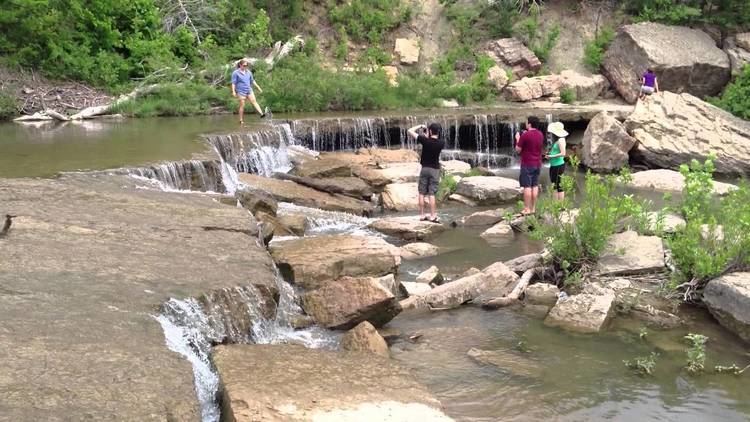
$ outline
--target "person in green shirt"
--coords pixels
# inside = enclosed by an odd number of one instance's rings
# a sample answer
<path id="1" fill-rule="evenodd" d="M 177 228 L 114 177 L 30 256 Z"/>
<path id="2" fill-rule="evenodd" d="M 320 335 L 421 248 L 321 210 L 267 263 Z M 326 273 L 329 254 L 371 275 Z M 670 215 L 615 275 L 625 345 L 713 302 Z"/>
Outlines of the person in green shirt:
<path id="1" fill-rule="evenodd" d="M 564 191 L 561 185 L 561 178 L 565 170 L 566 140 L 568 133 L 565 129 L 562 122 L 553 122 L 548 127 L 547 132 L 552 134 L 555 139 L 552 147 L 547 156 L 550 166 L 549 171 L 550 179 L 554 187 L 555 191 L 553 195 L 556 200 L 564 200 Z"/>

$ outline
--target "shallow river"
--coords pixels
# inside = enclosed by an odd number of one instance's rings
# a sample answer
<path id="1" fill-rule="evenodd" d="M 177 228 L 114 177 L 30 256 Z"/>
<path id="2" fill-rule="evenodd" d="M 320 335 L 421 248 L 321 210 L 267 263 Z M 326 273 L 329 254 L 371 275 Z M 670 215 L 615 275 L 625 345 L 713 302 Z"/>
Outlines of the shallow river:
<path id="1" fill-rule="evenodd" d="M 452 311 L 401 314 L 387 326 L 389 331 L 404 334 L 392 346 L 392 357 L 414 371 L 418 379 L 434 392 L 442 402 L 448 414 L 460 421 L 538 420 L 582 421 L 591 420 L 750 421 L 750 370 L 741 376 L 713 375 L 689 376 L 682 368 L 686 362 L 684 337 L 689 331 L 709 336 L 707 366 L 736 364 L 742 367 L 750 363 L 748 347 L 717 324 L 702 310 L 688 310 L 689 327 L 668 331 L 649 330 L 644 340 L 639 335 L 641 323 L 619 319 L 604 333 L 597 335 L 576 335 L 545 327 L 539 317 L 510 309 L 487 311 L 468 306 Z M 145 119 L 64 126 L 55 130 L 27 128 L 0 124 L 0 177 L 46 177 L 61 171 L 108 168 L 166 160 L 186 159 L 209 149 L 199 139 L 198 134 L 236 128 L 233 116 L 176 119 Z M 437 264 L 445 275 L 454 276 L 472 267 L 482 268 L 490 264 L 540 250 L 541 244 L 521 235 L 506 243 L 491 246 L 479 237 L 480 230 L 453 229 L 442 234 L 432 242 L 448 251 L 436 257 L 404 262 L 400 270 L 401 279 L 411 281 L 420 271 Z M 519 361 L 519 367 L 505 370 L 479 363 L 466 354 L 472 348 L 507 351 Z M 638 377 L 625 367 L 623 361 L 652 353 L 659 353 L 654 376 Z M 475 210 L 458 206 L 441 210 L 441 218 L 445 223 Z M 363 231 L 363 224 L 356 219 L 342 231 Z M 658 202 L 661 195 L 638 193 Z M 415 342 L 406 339 L 413 334 L 421 335 Z"/>

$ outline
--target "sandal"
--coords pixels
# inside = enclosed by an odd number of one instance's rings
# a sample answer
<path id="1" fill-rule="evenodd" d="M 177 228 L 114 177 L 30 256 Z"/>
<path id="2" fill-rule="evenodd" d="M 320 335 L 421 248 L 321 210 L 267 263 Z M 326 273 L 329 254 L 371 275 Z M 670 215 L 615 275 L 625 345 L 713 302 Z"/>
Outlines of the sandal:
<path id="1" fill-rule="evenodd" d="M 426 216 L 424 216 L 420 218 L 420 221 L 427 221 L 431 220 Z"/>
<path id="2" fill-rule="evenodd" d="M 440 220 L 436 217 L 437 218 L 427 220 L 430 221 L 432 223 L 436 224 L 440 224 Z"/>

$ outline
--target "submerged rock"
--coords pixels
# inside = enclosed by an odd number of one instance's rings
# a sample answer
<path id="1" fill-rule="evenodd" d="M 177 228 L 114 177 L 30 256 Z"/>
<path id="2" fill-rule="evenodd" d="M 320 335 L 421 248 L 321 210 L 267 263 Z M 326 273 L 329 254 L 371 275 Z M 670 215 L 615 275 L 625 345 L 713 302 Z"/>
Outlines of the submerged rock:
<path id="1" fill-rule="evenodd" d="M 425 301 L 431 308 L 445 309 L 457 307 L 471 300 L 490 295 L 497 297 L 507 295 L 513 288 L 518 280 L 518 275 L 511 271 L 502 263 L 498 262 L 487 267 L 479 273 L 465 277 L 437 287 L 424 296 Z"/>
<path id="2" fill-rule="evenodd" d="M 604 288 L 595 293 L 584 293 L 571 296 L 564 299 L 560 299 L 550 311 L 545 320 L 545 325 L 562 328 L 571 331 L 585 333 L 597 333 L 603 328 L 613 314 L 613 307 L 615 300 L 615 294 L 613 290 Z"/>
<path id="3" fill-rule="evenodd" d="M 727 56 L 707 34 L 697 29 L 648 22 L 622 26 L 607 50 L 603 63 L 604 73 L 617 91 L 628 102 L 635 103 L 639 94 L 640 78 L 647 68 L 652 68 L 657 74 L 660 90 L 680 93 L 687 92 L 697 96 L 710 96 L 718 94 L 730 80 L 730 63 Z"/>
<path id="4" fill-rule="evenodd" d="M 291 345 L 234 345 L 217 347 L 213 355 L 223 388 L 224 414 L 236 422 L 275 421 L 405 421 L 445 422 L 453 420 L 441 412 L 441 405 L 425 387 L 416 382 L 410 373 L 389 359 L 372 359 L 370 355 L 359 352 L 336 352 Z"/>
<path id="5" fill-rule="evenodd" d="M 286 240 L 272 243 L 269 249 L 282 274 L 290 281 L 304 288 L 316 288 L 323 282 L 346 276 L 380 276 L 396 272 L 400 259 L 398 249 L 376 236 L 335 235 L 314 237 Z"/>
<path id="6" fill-rule="evenodd" d="M 438 255 L 440 251 L 438 247 L 428 243 L 420 242 L 416 242 L 414 243 L 410 243 L 405 245 L 400 248 L 401 257 L 405 260 L 411 260 L 434 256 Z"/>
<path id="7" fill-rule="evenodd" d="M 468 356 L 480 363 L 494 366 L 512 375 L 533 378 L 537 378 L 541 376 L 543 367 L 539 363 L 517 353 L 507 350 L 484 350 L 473 348 L 466 352 Z"/>
<path id="8" fill-rule="evenodd" d="M 665 267 L 663 240 L 656 236 L 642 236 L 632 230 L 612 235 L 599 259 L 596 270 L 599 275 L 628 275 L 645 274 L 664 271 Z"/>
<path id="9" fill-rule="evenodd" d="M 484 239 L 490 244 L 497 243 L 503 243 L 508 240 L 514 238 L 514 233 L 513 229 L 509 223 L 505 222 L 500 222 L 488 229 L 481 233 L 480 236 Z"/>
<path id="10" fill-rule="evenodd" d="M 490 176 L 475 176 L 463 178 L 458 184 L 456 192 L 475 201 L 481 205 L 493 205 L 505 203 L 517 199 L 520 195 L 520 186 L 517 180 L 502 177 Z"/>
<path id="11" fill-rule="evenodd" d="M 662 92 L 652 95 L 647 101 L 640 101 L 625 123 L 627 130 L 639 142 L 632 152 L 633 158 L 654 167 L 678 169 L 681 164 L 689 163 L 693 159 L 703 162 L 713 153 L 716 157 L 714 162 L 717 173 L 730 174 L 747 174 L 750 170 L 750 123 L 734 116 L 689 94 L 677 94 L 670 92 Z"/>
<path id="12" fill-rule="evenodd" d="M 359 324 L 344 335 L 341 340 L 341 349 L 349 351 L 370 352 L 374 354 L 388 358 L 390 356 L 388 346 L 385 340 L 378 332 L 373 325 L 366 321 Z"/>
<path id="13" fill-rule="evenodd" d="M 317 323 L 331 329 L 349 329 L 366 320 L 377 327 L 384 325 L 401 312 L 401 307 L 393 294 L 381 285 L 377 278 L 369 277 L 344 277 L 339 279 L 327 281 L 316 289 L 305 293 L 302 297 L 302 306 L 306 313 L 314 318 Z"/>
<path id="14" fill-rule="evenodd" d="M 478 205 L 476 201 L 473 200 L 462 195 L 457 194 L 452 194 L 447 198 L 453 201 L 461 203 L 468 206 L 474 207 Z"/>
<path id="15" fill-rule="evenodd" d="M 735 333 L 745 341 L 750 342 L 750 272 L 738 272 L 728 274 L 710 281 L 703 292 L 703 300 L 711 313 L 722 325 Z"/>
<path id="16" fill-rule="evenodd" d="M 382 203 L 384 209 L 392 211 L 412 211 L 418 209 L 418 185 L 415 181 L 414 183 L 394 183 L 386 185 L 382 193 Z"/>
<path id="17" fill-rule="evenodd" d="M 406 217 L 395 217 L 379 219 L 368 225 L 369 228 L 388 235 L 411 241 L 424 240 L 431 238 L 448 229 L 445 225 L 428 221 L 420 221 L 419 216 L 410 216 Z"/>
<path id="18" fill-rule="evenodd" d="M 508 210 L 502 208 L 497 209 L 477 212 L 461 218 L 457 223 L 457 225 L 470 227 L 485 226 L 491 226 L 498 223 L 504 219 Z"/>

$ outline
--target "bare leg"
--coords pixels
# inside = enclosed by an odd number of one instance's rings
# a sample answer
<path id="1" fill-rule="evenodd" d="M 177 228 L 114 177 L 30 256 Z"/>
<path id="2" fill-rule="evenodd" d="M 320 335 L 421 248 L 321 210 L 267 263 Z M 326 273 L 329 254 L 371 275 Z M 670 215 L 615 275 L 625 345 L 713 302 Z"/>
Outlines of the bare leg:
<path id="1" fill-rule="evenodd" d="M 255 109 L 259 115 L 263 115 L 263 113 L 255 97 L 254 93 L 250 93 L 248 97 L 248 99 Z"/>
<path id="2" fill-rule="evenodd" d="M 244 118 L 243 120 L 244 112 L 245 99 L 244 97 L 240 97 L 239 100 L 239 107 L 238 112 L 241 125 L 243 122 L 244 124 Z"/>
<path id="3" fill-rule="evenodd" d="M 418 196 L 418 202 L 419 208 L 420 218 L 423 218 L 425 216 L 424 213 L 424 195 L 420 194 Z"/>
<path id="4" fill-rule="evenodd" d="M 431 214 L 431 219 L 434 220 L 437 218 L 436 211 L 436 202 L 434 194 L 427 197 L 427 198 L 429 202 Z"/>
<path id="5" fill-rule="evenodd" d="M 524 188 L 523 191 L 523 196 L 524 208 L 522 212 L 522 214 L 528 214 L 532 212 L 532 188 Z"/>
<path id="6" fill-rule="evenodd" d="M 535 211 L 536 203 L 538 198 L 539 192 L 539 186 L 536 186 L 531 189 L 531 205 L 530 210 L 533 214 Z"/>

